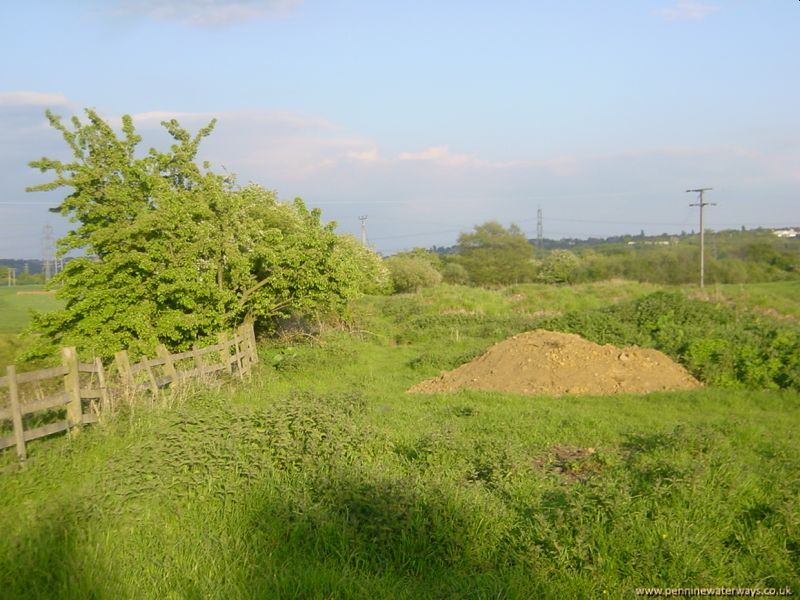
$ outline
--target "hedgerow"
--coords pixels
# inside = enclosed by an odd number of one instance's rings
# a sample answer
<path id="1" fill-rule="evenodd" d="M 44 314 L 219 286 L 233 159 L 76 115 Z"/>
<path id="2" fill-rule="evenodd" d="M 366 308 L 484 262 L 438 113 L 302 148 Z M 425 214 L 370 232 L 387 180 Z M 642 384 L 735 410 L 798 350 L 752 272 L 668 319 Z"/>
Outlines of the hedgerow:
<path id="1" fill-rule="evenodd" d="M 656 348 L 683 364 L 691 373 L 707 384 L 727 387 L 779 389 L 800 389 L 800 328 L 795 323 L 782 321 L 747 311 L 736 310 L 727 306 L 691 299 L 678 292 L 661 291 L 636 300 L 597 310 L 577 312 L 542 320 L 538 326 L 549 329 L 577 333 L 597 343 L 609 343 L 617 345 L 638 345 Z"/>

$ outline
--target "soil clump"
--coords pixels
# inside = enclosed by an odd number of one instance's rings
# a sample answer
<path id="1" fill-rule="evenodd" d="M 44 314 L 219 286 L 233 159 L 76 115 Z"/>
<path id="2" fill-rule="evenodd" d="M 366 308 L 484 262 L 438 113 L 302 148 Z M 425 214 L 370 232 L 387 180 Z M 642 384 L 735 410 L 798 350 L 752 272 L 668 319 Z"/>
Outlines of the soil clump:
<path id="1" fill-rule="evenodd" d="M 636 347 L 619 348 L 612 345 L 598 345 L 574 334 L 537 330 L 516 335 L 496 344 L 480 357 L 453 370 L 417 384 L 409 389 L 409 393 L 441 393 L 467 389 L 539 395 L 602 395 L 620 393 L 647 393 L 657 391 L 695 389 L 703 386 L 681 366 L 664 354 L 656 350 Z"/>

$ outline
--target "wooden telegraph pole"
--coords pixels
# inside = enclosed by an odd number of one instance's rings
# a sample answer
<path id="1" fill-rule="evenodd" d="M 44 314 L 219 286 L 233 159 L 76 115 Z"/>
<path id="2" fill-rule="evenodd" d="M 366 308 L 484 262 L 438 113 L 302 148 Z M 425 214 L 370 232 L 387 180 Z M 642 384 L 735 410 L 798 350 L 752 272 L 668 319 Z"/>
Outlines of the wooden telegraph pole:
<path id="1" fill-rule="evenodd" d="M 704 288 L 704 206 L 715 206 L 715 203 L 704 202 L 704 192 L 712 190 L 714 188 L 701 188 L 697 189 L 686 190 L 687 193 L 699 193 L 699 202 L 697 203 L 690 204 L 690 206 L 698 206 L 700 210 L 700 288 Z"/>

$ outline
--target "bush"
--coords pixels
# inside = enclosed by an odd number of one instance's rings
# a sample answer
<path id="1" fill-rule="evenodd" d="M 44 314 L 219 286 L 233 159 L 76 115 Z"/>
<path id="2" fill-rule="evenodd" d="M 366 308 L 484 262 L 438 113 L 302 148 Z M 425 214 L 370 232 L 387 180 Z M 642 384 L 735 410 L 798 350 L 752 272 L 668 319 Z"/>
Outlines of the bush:
<path id="1" fill-rule="evenodd" d="M 566 250 L 553 250 L 542 262 L 539 273 L 538 278 L 541 282 L 554 284 L 561 283 L 570 283 L 574 281 L 581 261 L 572 253 Z"/>
<path id="2" fill-rule="evenodd" d="M 706 383 L 724 387 L 783 389 L 800 390 L 800 327 L 752 313 L 740 312 L 726 306 L 690 299 L 677 292 L 658 292 L 637 300 L 598 310 L 574 313 L 542 321 L 541 326 L 549 329 L 577 333 L 596 343 L 612 343 L 616 345 L 638 345 L 656 348 L 681 363 L 695 376 Z"/>
<path id="3" fill-rule="evenodd" d="M 435 286 L 442 281 L 442 274 L 434 268 L 429 261 L 419 257 L 411 256 L 395 256 L 386 260 L 385 264 L 391 275 L 392 285 L 394 293 L 415 292 L 422 288 Z"/>
<path id="4" fill-rule="evenodd" d="M 441 272 L 445 283 L 460 285 L 464 285 L 468 284 L 470 279 L 469 274 L 465 267 L 463 265 L 453 262 L 448 262 L 443 265 Z"/>
<path id="5" fill-rule="evenodd" d="M 459 245 L 459 254 L 452 258 L 465 269 L 472 284 L 482 286 L 489 286 L 516 283 L 530 282 L 535 279 L 536 265 L 533 255 L 533 248 L 520 228 L 513 224 L 507 229 L 496 222 L 487 222 L 474 228 L 473 232 L 461 234 L 458 239 Z"/>

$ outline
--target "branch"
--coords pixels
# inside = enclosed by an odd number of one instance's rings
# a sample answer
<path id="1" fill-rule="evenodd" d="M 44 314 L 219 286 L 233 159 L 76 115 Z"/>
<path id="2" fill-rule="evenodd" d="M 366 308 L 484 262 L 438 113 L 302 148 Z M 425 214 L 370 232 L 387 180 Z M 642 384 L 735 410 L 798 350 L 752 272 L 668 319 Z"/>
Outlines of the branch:
<path id="1" fill-rule="evenodd" d="M 259 282 L 254 286 L 244 292 L 240 298 L 238 303 L 240 307 L 244 305 L 249 297 L 255 292 L 269 282 L 269 276 Z"/>

